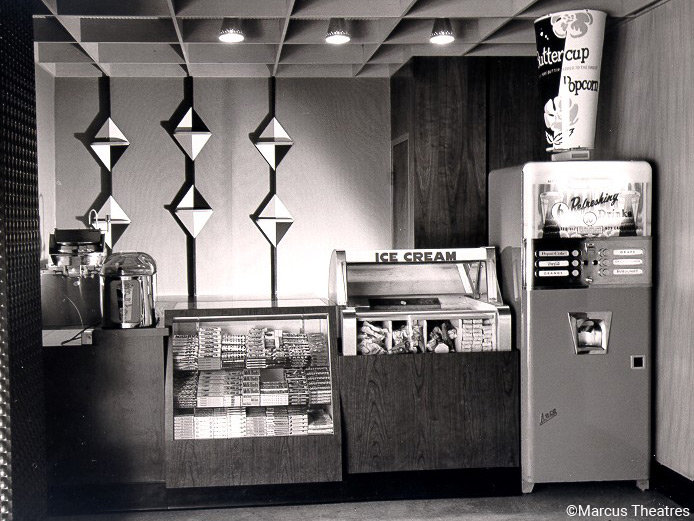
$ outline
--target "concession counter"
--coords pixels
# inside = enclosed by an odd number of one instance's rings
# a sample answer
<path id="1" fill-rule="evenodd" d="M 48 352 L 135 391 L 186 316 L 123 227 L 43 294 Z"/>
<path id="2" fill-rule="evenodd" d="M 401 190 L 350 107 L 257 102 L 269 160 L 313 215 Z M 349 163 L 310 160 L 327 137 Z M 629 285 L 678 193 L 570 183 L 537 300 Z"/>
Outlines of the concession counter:
<path id="1" fill-rule="evenodd" d="M 497 279 L 496 254 L 494 247 L 433 250 L 334 251 L 331 259 L 329 289 L 330 299 L 338 305 L 341 345 L 339 363 L 341 378 L 340 393 L 347 472 L 354 473 L 466 468 L 515 467 L 519 465 L 519 359 L 517 350 L 511 350 L 512 330 L 510 309 L 502 302 Z"/>

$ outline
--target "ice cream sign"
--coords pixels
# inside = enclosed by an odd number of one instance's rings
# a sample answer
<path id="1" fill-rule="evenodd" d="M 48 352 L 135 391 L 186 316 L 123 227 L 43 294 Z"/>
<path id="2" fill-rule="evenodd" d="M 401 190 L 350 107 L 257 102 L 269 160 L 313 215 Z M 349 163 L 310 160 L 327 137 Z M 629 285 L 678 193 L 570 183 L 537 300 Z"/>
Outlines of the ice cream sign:
<path id="1" fill-rule="evenodd" d="M 585 9 L 550 14 L 535 21 L 539 85 L 542 102 L 547 150 L 552 152 L 575 149 L 594 149 L 595 129 L 605 20 L 606 16 L 603 12 Z"/>
<path id="2" fill-rule="evenodd" d="M 389 250 L 387 251 L 375 251 L 372 261 L 378 263 L 396 263 L 401 262 L 410 263 L 433 262 L 455 262 L 457 259 L 456 250 Z"/>
<path id="3" fill-rule="evenodd" d="M 467 261 L 474 261 L 486 257 L 486 252 L 485 248 L 452 248 L 448 249 L 404 249 L 382 250 L 354 250 L 346 252 L 346 263 L 377 263 L 381 264 L 406 263 L 457 263 Z"/>

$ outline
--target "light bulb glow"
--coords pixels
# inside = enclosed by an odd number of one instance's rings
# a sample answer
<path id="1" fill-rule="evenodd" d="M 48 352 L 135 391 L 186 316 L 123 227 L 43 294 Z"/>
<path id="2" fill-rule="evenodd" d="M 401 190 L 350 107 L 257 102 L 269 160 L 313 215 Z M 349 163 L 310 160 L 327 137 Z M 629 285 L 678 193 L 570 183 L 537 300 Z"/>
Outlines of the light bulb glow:
<path id="1" fill-rule="evenodd" d="M 449 19 L 445 18 L 441 18 L 435 20 L 430 37 L 430 42 L 439 45 L 444 45 L 452 43 L 455 39 L 455 36 Z"/>
<path id="2" fill-rule="evenodd" d="M 218 36 L 219 41 L 225 43 L 239 43 L 245 40 L 245 36 L 241 26 L 241 22 L 239 19 L 225 18 Z"/>
<path id="3" fill-rule="evenodd" d="M 339 45 L 347 43 L 352 39 L 345 19 L 335 18 L 331 18 L 329 23 L 325 38 L 326 43 L 335 45 Z"/>
<path id="4" fill-rule="evenodd" d="M 445 45 L 453 42 L 454 41 L 454 37 L 452 35 L 448 34 L 441 34 L 439 35 L 432 35 L 430 38 L 430 42 L 439 45 Z"/>

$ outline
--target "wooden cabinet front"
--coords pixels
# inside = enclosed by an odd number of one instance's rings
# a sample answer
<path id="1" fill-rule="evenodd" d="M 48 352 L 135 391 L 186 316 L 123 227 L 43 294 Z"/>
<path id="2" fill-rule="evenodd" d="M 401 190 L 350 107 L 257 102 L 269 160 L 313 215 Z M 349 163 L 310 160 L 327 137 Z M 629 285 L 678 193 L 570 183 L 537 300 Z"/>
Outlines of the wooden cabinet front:
<path id="1" fill-rule="evenodd" d="M 500 352 L 361 356 L 340 356 L 341 382 L 340 392 L 347 472 L 354 473 L 492 467 L 513 467 L 519 465 L 519 352 Z"/>
<path id="2" fill-rule="evenodd" d="M 47 457 L 49 465 L 49 483 L 53 486 L 66 486 L 163 482 L 164 476 L 164 337 L 166 330 L 159 329 L 136 330 L 94 330 L 94 345 L 79 346 L 44 347 L 47 424 Z"/>

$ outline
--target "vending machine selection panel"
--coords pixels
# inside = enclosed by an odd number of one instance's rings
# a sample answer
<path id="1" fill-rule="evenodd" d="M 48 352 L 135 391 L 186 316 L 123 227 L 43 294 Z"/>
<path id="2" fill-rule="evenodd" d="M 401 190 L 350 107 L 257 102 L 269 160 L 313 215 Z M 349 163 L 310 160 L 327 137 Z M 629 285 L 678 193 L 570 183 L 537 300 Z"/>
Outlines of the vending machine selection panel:
<path id="1" fill-rule="evenodd" d="M 530 250 L 526 256 L 528 263 L 526 267 L 526 284 L 530 289 L 551 289 L 584 288 L 595 286 L 618 285 L 650 285 L 652 276 L 651 255 L 651 246 L 652 242 L 650 237 L 619 237 L 597 238 L 572 238 L 560 239 L 542 238 L 529 241 Z"/>

